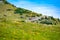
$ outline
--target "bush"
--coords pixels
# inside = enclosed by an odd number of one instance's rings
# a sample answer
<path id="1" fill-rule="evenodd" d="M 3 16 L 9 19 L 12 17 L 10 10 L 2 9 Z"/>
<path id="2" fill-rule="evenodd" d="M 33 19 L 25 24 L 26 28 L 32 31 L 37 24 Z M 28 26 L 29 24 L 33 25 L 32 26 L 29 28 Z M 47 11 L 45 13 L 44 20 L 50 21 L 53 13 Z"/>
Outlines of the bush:
<path id="1" fill-rule="evenodd" d="M 52 24 L 52 22 L 47 20 L 42 21 L 40 23 L 44 24 L 49 24 L 47 25 Z"/>
<path id="2" fill-rule="evenodd" d="M 21 14 L 23 14 L 23 10 L 19 8 L 17 8 L 14 13 L 17 14 L 23 15 Z"/>
<path id="3" fill-rule="evenodd" d="M 15 5 L 11 4 L 13 7 L 17 7 Z"/>
<path id="4" fill-rule="evenodd" d="M 40 15 L 37 15 L 38 18 Z"/>
<path id="5" fill-rule="evenodd" d="M 37 14 L 37 18 L 38 17 L 42 16 L 42 14 Z"/>
<path id="6" fill-rule="evenodd" d="M 24 20 L 20 22 L 26 22 Z"/>
<path id="7" fill-rule="evenodd" d="M 11 4 L 5 0 L 2 1 L 6 4 Z"/>
<path id="8" fill-rule="evenodd" d="M 13 9 L 7 9 L 7 11 L 11 11 Z"/>

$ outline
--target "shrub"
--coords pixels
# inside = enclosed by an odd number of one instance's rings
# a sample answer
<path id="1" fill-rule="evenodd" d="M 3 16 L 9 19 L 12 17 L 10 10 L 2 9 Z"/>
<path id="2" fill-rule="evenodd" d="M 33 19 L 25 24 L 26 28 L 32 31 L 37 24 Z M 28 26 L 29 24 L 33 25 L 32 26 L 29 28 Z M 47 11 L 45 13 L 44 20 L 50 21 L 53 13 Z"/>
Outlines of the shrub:
<path id="1" fill-rule="evenodd" d="M 17 7 L 15 5 L 11 4 L 13 7 Z"/>
<path id="2" fill-rule="evenodd" d="M 23 10 L 19 8 L 17 8 L 14 13 L 17 14 L 23 15 L 21 14 L 23 14 Z"/>
<path id="3" fill-rule="evenodd" d="M 40 15 L 37 15 L 38 18 Z"/>
<path id="4" fill-rule="evenodd" d="M 11 4 L 5 0 L 2 1 L 6 4 Z"/>
<path id="5" fill-rule="evenodd" d="M 11 11 L 13 9 L 7 9 L 7 11 Z"/>
<path id="6" fill-rule="evenodd" d="M 52 24 L 52 22 L 47 20 L 42 21 L 40 23 L 44 24 L 49 24 L 47 25 Z"/>
<path id="7" fill-rule="evenodd" d="M 23 19 L 21 22 L 25 22 Z"/>

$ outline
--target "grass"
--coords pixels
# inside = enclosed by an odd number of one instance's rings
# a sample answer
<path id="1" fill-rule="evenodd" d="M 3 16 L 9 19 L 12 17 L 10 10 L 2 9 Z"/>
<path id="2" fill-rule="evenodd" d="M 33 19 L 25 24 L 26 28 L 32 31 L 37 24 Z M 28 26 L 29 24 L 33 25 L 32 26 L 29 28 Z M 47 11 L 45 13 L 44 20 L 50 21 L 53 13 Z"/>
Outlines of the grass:
<path id="1" fill-rule="evenodd" d="M 7 22 L 3 23 L 5 22 L 0 23 L 0 40 L 60 40 L 60 27 L 58 26 L 49 26 L 41 24 L 31 23 L 19 22 L 20 23 L 15 22 L 15 23 L 8 21 L 10 22 Z"/>

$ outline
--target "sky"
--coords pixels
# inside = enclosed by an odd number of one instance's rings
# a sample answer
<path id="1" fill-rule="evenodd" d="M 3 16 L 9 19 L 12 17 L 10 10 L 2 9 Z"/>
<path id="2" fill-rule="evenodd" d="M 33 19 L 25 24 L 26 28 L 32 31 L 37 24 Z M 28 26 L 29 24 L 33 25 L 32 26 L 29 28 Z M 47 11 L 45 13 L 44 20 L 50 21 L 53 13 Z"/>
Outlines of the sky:
<path id="1" fill-rule="evenodd" d="M 39 14 L 41 13 L 41 14 L 49 16 L 52 16 L 56 18 L 60 18 L 60 0 L 6 0 L 9 2 L 12 4 L 13 4 L 17 7 L 24 8 L 35 12 Z"/>

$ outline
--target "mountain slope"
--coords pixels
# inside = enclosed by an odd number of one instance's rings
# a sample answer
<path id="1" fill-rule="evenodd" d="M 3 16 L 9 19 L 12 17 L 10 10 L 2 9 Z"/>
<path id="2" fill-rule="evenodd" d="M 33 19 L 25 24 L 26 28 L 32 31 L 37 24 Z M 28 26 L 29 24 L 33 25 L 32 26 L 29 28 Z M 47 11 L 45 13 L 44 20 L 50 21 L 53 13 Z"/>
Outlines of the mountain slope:
<path id="1" fill-rule="evenodd" d="M 45 16 L 41 14 L 38 14 L 29 10 L 27 10 L 23 8 L 18 8 L 4 0 L 2 3 L 0 3 L 1 6 L 0 7 L 1 10 L 0 11 L 1 14 L 0 15 L 4 16 L 8 19 L 11 20 L 15 20 L 22 21 L 22 20 L 26 22 L 26 21 L 29 22 L 33 22 L 45 24 L 52 24 L 57 25 L 55 24 L 60 24 L 60 19 L 57 19 L 50 16 Z"/>
<path id="2" fill-rule="evenodd" d="M 60 20 L 59 19 L 55 19 L 55 18 L 51 17 L 50 16 L 47 18 L 47 16 L 42 16 L 42 14 L 37 14 L 37 13 L 22 8 L 17 8 L 17 7 L 15 7 L 15 6 L 7 2 L 7 4 L 5 0 L 2 3 L 0 3 L 0 40 L 60 40 L 60 24 L 59 23 Z M 34 18 L 34 20 L 31 22 L 30 20 L 32 19 L 29 20 L 29 18 Z M 51 26 L 49 20 L 52 21 L 53 24 Z M 40 19 L 39 21 L 38 20 L 36 22 L 35 19 Z M 45 22 L 49 22 L 49 25 L 45 25 L 48 24 L 48 23 Z M 41 19 L 36 17 L 41 17 Z M 56 25 L 54 24 L 56 22 Z M 27 20 L 27 22 L 25 22 Z M 5 1 L 5 2 L 4 2 Z M 29 21 L 30 21 L 30 22 Z"/>

